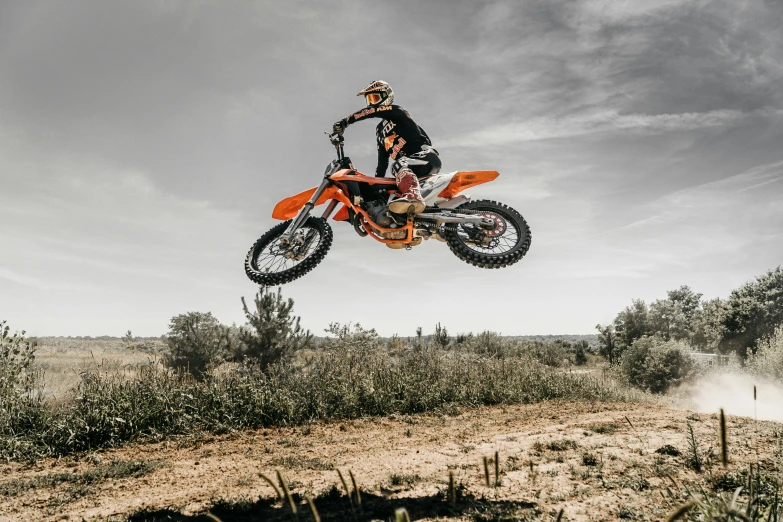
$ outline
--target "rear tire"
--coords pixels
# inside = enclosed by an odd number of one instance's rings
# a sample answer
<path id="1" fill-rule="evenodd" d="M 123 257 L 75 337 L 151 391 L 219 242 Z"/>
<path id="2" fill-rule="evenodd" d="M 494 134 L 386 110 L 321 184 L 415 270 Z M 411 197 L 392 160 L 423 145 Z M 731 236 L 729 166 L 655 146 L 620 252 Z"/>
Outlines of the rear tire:
<path id="1" fill-rule="evenodd" d="M 532 237 L 529 227 L 520 213 L 505 204 L 487 200 L 481 200 L 466 203 L 453 210 L 458 213 L 466 210 L 473 214 L 482 214 L 495 220 L 497 224 L 495 229 L 487 231 L 471 225 L 448 224 L 444 226 L 444 236 L 451 251 L 460 259 L 472 265 L 483 268 L 500 268 L 509 266 L 519 261 L 527 252 L 530 246 Z M 486 244 L 478 244 L 479 241 Z"/>
<path id="2" fill-rule="evenodd" d="M 295 280 L 309 272 L 322 261 L 331 246 L 333 239 L 333 233 L 331 227 L 324 219 L 310 216 L 299 230 L 306 235 L 310 233 L 314 234 L 310 241 L 317 241 L 316 245 L 311 244 L 302 251 L 296 253 L 301 259 L 291 258 L 292 250 L 280 245 L 279 240 L 289 225 L 291 220 L 278 224 L 260 237 L 250 249 L 246 257 L 244 265 L 246 274 L 251 281 L 263 286 L 270 286 L 281 285 Z"/>

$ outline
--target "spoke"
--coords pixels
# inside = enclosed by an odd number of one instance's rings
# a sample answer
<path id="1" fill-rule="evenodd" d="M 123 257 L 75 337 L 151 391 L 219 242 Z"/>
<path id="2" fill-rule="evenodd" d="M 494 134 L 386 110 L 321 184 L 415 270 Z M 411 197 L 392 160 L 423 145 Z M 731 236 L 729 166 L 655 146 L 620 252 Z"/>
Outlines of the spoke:
<path id="1" fill-rule="evenodd" d="M 271 256 L 264 264 L 263 266 L 258 266 L 259 270 L 263 270 L 268 271 L 269 267 L 273 265 L 278 259 L 276 256 Z"/>
<path id="2" fill-rule="evenodd" d="M 255 259 L 255 264 L 257 269 L 262 272 L 271 273 L 280 273 L 291 269 L 312 255 L 317 249 L 321 242 L 322 238 L 319 232 L 313 228 L 304 232 L 308 236 L 312 236 L 301 254 L 302 259 L 292 259 L 287 257 L 288 249 L 282 247 L 279 243 L 279 238 L 275 240 L 264 248 L 258 254 Z"/>
<path id="3" fill-rule="evenodd" d="M 469 248 L 477 252 L 484 253 L 490 255 L 498 255 L 512 250 L 520 241 L 520 233 L 519 228 L 502 214 L 491 211 L 484 211 L 481 215 L 496 222 L 497 226 L 495 230 L 503 226 L 502 231 L 499 235 L 491 235 L 491 232 L 485 234 L 481 228 L 471 225 L 459 225 L 456 230 L 458 238 Z"/>
<path id="4" fill-rule="evenodd" d="M 279 272 L 279 268 L 282 263 L 283 263 L 285 259 L 284 257 L 282 258 L 277 258 L 273 260 L 273 261 L 267 269 L 267 273 L 271 272 L 275 273 Z"/>

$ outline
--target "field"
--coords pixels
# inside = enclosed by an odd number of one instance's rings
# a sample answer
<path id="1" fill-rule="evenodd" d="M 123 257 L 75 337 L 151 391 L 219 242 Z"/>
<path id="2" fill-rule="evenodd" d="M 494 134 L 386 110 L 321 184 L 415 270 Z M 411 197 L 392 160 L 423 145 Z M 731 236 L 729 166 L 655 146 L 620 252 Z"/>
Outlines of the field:
<path id="1" fill-rule="evenodd" d="M 722 466 L 719 415 L 676 408 L 672 399 L 651 396 L 618 386 L 591 355 L 588 366 L 552 368 L 518 356 L 526 345 L 509 344 L 490 357 L 429 346 L 398 345 L 392 352 L 361 332 L 318 349 L 303 352 L 290 372 L 267 381 L 228 368 L 207 381 L 182 380 L 157 368 L 161 341 L 40 339 L 35 362 L 43 374 L 45 399 L 64 408 L 49 421 L 64 427 L 39 426 L 49 433 L 43 439 L 9 437 L 2 446 L 10 457 L 14 444 L 34 444 L 0 465 L 0 520 L 182 521 L 299 521 L 444 520 L 477 522 L 537 520 L 661 520 L 693 497 L 712 504 L 731 497 L 737 487 L 750 485 L 768 506 L 783 465 L 783 424 L 730 416 L 727 421 L 729 464 Z M 275 396 L 276 419 L 258 427 L 254 420 L 272 410 L 240 411 L 260 389 Z M 162 409 L 147 429 L 141 424 L 151 418 L 143 412 Z M 136 394 L 155 388 L 158 392 L 137 403 Z M 127 404 L 138 404 L 141 415 L 127 411 Z M 247 388 L 239 395 L 231 389 L 237 385 Z M 131 388 L 120 383 L 134 381 L 142 384 Z M 288 498 L 280 487 L 283 482 L 291 491 Z M 537 356 L 557 360 L 543 350 Z M 367 401 L 377 401 L 368 414 Z M 74 388 L 92 382 L 93 388 Z M 748 503 L 744 492 L 737 501 Z"/>
<path id="2" fill-rule="evenodd" d="M 120 339 L 86 340 L 67 338 L 39 338 L 36 353 L 36 366 L 44 371 L 44 392 L 48 397 L 63 398 L 78 381 L 79 372 L 94 371 L 115 372 L 120 371 L 133 372 L 137 365 L 147 363 L 158 358 L 157 354 L 164 344 L 158 340 L 153 340 L 126 342 Z"/>

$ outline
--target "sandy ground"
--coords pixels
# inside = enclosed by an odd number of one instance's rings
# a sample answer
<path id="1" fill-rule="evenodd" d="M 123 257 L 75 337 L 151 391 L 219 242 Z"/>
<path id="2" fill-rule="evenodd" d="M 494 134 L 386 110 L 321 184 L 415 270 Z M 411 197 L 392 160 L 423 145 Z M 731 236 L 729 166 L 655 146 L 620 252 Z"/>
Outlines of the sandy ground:
<path id="1" fill-rule="evenodd" d="M 13 463 L 0 466 L 0 490 L 12 491 L 14 483 L 31 485 L 0 498 L 0 520 L 120 520 L 133 512 L 168 509 L 174 520 L 203 520 L 188 517 L 213 509 L 217 501 L 267 498 L 268 513 L 282 512 L 284 508 L 273 502 L 274 492 L 259 476 L 261 472 L 271 477 L 282 469 L 294 492 L 315 496 L 340 483 L 335 468 L 353 472 L 366 498 L 386 502 L 389 510 L 382 520 L 390 520 L 397 505 L 406 506 L 413 520 L 524 520 L 520 518 L 479 518 L 464 506 L 445 511 L 437 506 L 448 505 L 439 495 L 447 489 L 449 471 L 453 472 L 460 493 L 468 495 L 481 510 L 517 506 L 533 519 L 553 520 L 562 508 L 565 520 L 662 520 L 681 500 L 676 484 L 707 485 L 725 471 L 719 465 L 718 417 L 652 405 L 553 402 L 532 405 L 470 409 L 451 415 L 420 415 L 313 424 L 305 427 L 270 429 L 125 447 L 87 455 L 26 465 Z M 779 464 L 783 425 L 729 416 L 730 472 L 761 462 L 766 467 Z M 111 478 L 79 488 L 67 482 L 45 484 L 46 477 L 64 473 L 82 474 L 110 462 L 141 459 L 158 465 L 152 472 L 138 478 Z M 698 475 L 686 465 L 688 421 L 693 427 L 707 469 Z M 482 457 L 493 457 L 498 451 L 501 486 L 487 488 Z M 245 519 L 224 509 L 222 521 L 277 519 L 271 515 Z M 655 453 L 667 443 L 683 453 L 679 456 Z M 353 520 L 372 520 L 376 516 L 353 513 Z M 490 462 L 490 481 L 494 480 L 494 465 Z M 322 520 L 334 519 L 322 512 Z"/>

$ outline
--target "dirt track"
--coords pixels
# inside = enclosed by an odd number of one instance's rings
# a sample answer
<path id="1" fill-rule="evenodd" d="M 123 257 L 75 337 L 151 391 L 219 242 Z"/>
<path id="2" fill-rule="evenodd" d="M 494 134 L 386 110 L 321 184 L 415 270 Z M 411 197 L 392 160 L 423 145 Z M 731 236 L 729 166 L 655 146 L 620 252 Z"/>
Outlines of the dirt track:
<path id="1" fill-rule="evenodd" d="M 446 520 L 471 520 L 469 508 L 440 509 L 447 504 L 438 495 L 446 489 L 450 469 L 458 486 L 481 509 L 511 509 L 505 501 L 519 502 L 521 511 L 548 521 L 564 508 L 565 520 L 661 520 L 680 499 L 663 499 L 666 488 L 676 489 L 665 475 L 671 475 L 679 483 L 703 483 L 711 473 L 697 474 L 685 465 L 685 457 L 655 453 L 667 443 L 684 454 L 688 451 L 686 424 L 690 418 L 703 454 L 719 452 L 716 417 L 650 405 L 606 404 L 551 402 L 537 405 L 473 409 L 451 416 L 424 415 L 400 418 L 366 419 L 293 428 L 271 429 L 214 437 L 124 447 L 74 459 L 50 460 L 31 467 L 18 464 L 2 465 L 0 520 L 99 520 L 126 515 L 145 509 L 152 511 L 167 508 L 183 515 L 203 513 L 219 500 L 271 498 L 275 493 L 257 474 L 283 470 L 295 492 L 317 495 L 340 483 L 334 468 L 352 470 L 366 498 L 388 503 L 387 521 L 397 505 L 406 506 L 413 520 L 424 520 L 436 515 Z M 731 470 L 746 467 L 749 462 L 770 462 L 780 441 L 781 425 L 742 418 L 729 418 Z M 63 479 L 64 473 L 81 477 L 114 461 L 148 460 L 156 467 L 146 474 L 135 478 L 108 478 L 78 485 Z M 482 457 L 492 457 L 498 450 L 502 486 L 486 487 Z M 260 503 L 255 513 L 274 513 L 283 513 L 283 508 Z M 224 509 L 223 522 L 245 518 Z M 724 473 L 716 463 L 711 474 Z M 322 520 L 332 519 L 322 511 Z"/>

